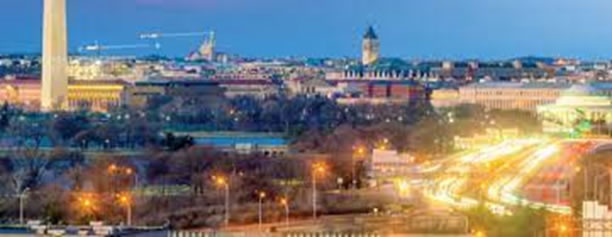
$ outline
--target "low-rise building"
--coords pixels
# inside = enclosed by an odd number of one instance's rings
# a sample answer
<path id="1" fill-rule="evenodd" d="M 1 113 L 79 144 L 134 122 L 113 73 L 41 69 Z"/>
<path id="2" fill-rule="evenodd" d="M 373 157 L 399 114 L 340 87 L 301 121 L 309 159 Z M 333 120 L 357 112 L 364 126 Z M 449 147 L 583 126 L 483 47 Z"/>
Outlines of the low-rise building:
<path id="1" fill-rule="evenodd" d="M 341 89 L 322 79 L 316 78 L 304 78 L 300 77 L 286 80 L 284 84 L 291 94 L 296 95 L 319 95 L 329 97 L 337 93 L 341 93 L 342 91 Z"/>
<path id="2" fill-rule="evenodd" d="M 79 80 L 72 80 L 68 86 L 67 105 L 69 109 L 87 108 L 93 111 L 97 111 L 101 112 L 108 111 L 113 108 L 116 108 L 127 105 L 130 97 L 129 89 L 131 85 L 121 80 L 91 80 L 87 81 Z"/>
<path id="3" fill-rule="evenodd" d="M 224 88 L 224 92 L 226 97 L 251 96 L 258 98 L 265 98 L 265 97 L 278 94 L 280 90 L 280 86 L 272 81 L 270 80 L 217 80 L 220 86 L 220 87 Z"/>
<path id="4" fill-rule="evenodd" d="M 338 98 L 338 102 L 345 104 L 368 103 L 372 104 L 391 103 L 404 103 L 412 101 L 427 100 L 429 96 L 428 90 L 418 82 L 409 80 L 393 81 L 373 80 L 375 81 L 330 81 L 340 88 L 344 88 L 345 94 L 348 96 Z"/>
<path id="5" fill-rule="evenodd" d="M 444 89 L 439 89 L 433 90 L 431 96 L 430 100 L 432 105 L 435 107 L 452 107 L 460 104 L 460 96 L 459 91 L 458 89 L 450 88 L 442 88 Z"/>
<path id="6" fill-rule="evenodd" d="M 223 96 L 224 90 L 220 85 L 220 83 L 212 80 L 179 80 L 159 79 L 157 80 L 151 80 L 135 82 L 134 86 L 131 91 L 131 98 L 130 105 L 137 108 L 141 108 L 147 105 L 150 100 L 156 97 L 165 96 L 176 98 L 191 99 L 197 99 L 200 101 L 204 101 L 216 99 Z"/>
<path id="7" fill-rule="evenodd" d="M 412 155 L 408 154 L 401 154 L 394 150 L 386 150 L 377 149 L 373 150 L 371 159 L 369 163 L 369 177 L 375 179 L 397 177 L 412 174 L 415 172 L 415 164 L 414 166 L 415 159 Z"/>
<path id="8" fill-rule="evenodd" d="M 19 79 L 14 78 L 10 79 L 7 79 L 0 81 L 0 101 L 29 110 L 36 110 L 40 109 L 40 100 L 41 84 L 39 79 L 35 78 Z"/>
<path id="9" fill-rule="evenodd" d="M 102 80 L 80 81 L 70 80 L 68 87 L 68 94 L 66 100 L 66 109 L 73 110 L 83 108 L 88 108 L 94 111 L 107 111 L 112 108 L 126 105 L 129 100 L 129 84 L 120 80 Z M 39 78 L 28 78 L 22 79 L 6 80 L 0 81 L 0 101 L 21 107 L 27 110 L 40 110 L 41 82 Z"/>
<path id="10" fill-rule="evenodd" d="M 483 105 L 485 108 L 492 109 L 512 110 L 513 109 L 536 112 L 538 106 L 554 103 L 560 96 L 562 92 L 571 86 L 571 84 L 565 83 L 533 82 L 485 82 L 483 83 L 473 83 L 459 88 L 459 99 L 460 103 L 471 104 L 476 104 Z"/>

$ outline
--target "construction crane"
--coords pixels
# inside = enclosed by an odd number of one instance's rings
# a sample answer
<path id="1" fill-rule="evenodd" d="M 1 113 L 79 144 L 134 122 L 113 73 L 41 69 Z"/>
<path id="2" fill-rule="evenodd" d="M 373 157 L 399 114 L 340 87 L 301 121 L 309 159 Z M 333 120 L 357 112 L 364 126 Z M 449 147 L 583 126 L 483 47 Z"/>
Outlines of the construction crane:
<path id="1" fill-rule="evenodd" d="M 80 52 L 96 52 L 98 56 L 99 55 L 100 55 L 102 51 L 113 50 L 135 49 L 146 48 L 151 48 L 160 49 L 162 44 L 156 43 L 152 45 L 150 44 L 137 44 L 115 45 L 102 45 L 97 42 L 93 43 L 95 44 L 86 45 L 79 47 L 78 50 Z"/>
<path id="2" fill-rule="evenodd" d="M 162 38 L 167 38 L 188 37 L 192 37 L 205 36 L 209 35 L 214 34 L 212 31 L 210 32 L 195 32 L 175 33 L 160 33 L 162 32 L 146 33 L 140 34 L 140 39 L 152 39 L 154 40 Z"/>

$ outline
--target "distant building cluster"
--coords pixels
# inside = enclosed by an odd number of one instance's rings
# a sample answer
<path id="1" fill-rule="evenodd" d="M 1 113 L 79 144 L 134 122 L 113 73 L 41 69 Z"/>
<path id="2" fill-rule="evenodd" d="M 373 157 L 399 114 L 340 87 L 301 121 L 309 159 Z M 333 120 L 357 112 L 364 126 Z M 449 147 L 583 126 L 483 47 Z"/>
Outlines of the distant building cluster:
<path id="1" fill-rule="evenodd" d="M 53 67 L 46 71 L 40 69 L 65 57 L 65 41 L 50 38 L 45 47 L 46 57 L 20 55 L 0 56 L 0 100 L 32 110 L 40 110 L 58 103 L 63 104 L 59 108 L 71 110 L 86 107 L 96 111 L 105 111 L 118 106 L 143 107 L 153 99 L 159 96 L 193 98 L 203 101 L 220 97 L 252 96 L 260 98 L 282 94 L 290 96 L 302 95 L 327 97 L 344 104 L 357 104 L 364 103 L 377 104 L 428 101 L 435 107 L 441 108 L 467 104 L 479 104 L 487 109 L 522 110 L 547 118 L 546 127 L 547 131 L 567 131 L 570 122 L 580 115 L 592 120 L 612 121 L 612 109 L 608 103 L 612 86 L 606 82 L 611 80 L 612 63 L 608 61 L 586 62 L 564 58 L 528 57 L 495 61 L 465 60 L 409 60 L 398 58 L 386 58 L 381 55 L 381 39 L 372 27 L 367 27 L 361 43 L 361 58 L 343 58 L 339 59 L 321 58 L 294 58 L 262 59 L 233 56 L 217 51 L 215 35 L 213 31 L 200 47 L 183 59 L 173 59 L 161 57 L 115 58 L 88 56 L 71 56 L 55 65 L 65 65 L 65 71 Z M 52 26 L 61 28 L 64 19 L 56 19 L 48 16 Z M 573 111 L 577 108 L 586 109 L 577 116 Z M 59 14 L 46 11 L 47 15 Z"/>

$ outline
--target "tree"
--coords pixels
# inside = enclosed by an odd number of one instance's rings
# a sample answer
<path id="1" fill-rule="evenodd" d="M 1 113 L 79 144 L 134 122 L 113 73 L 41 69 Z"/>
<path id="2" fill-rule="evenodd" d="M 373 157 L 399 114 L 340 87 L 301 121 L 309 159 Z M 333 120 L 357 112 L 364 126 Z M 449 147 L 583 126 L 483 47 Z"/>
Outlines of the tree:
<path id="1" fill-rule="evenodd" d="M 164 184 L 177 184 L 190 186 L 193 194 L 202 194 L 204 190 L 204 185 L 207 179 L 208 172 L 212 169 L 214 163 L 219 161 L 222 156 L 220 152 L 208 147 L 193 147 L 186 149 L 178 150 L 174 152 L 163 152 L 156 155 L 154 160 L 148 167 L 149 172 L 148 176 Z"/>
<path id="2" fill-rule="evenodd" d="M 90 122 L 86 115 L 82 112 L 76 113 L 67 112 L 63 112 L 55 115 L 52 121 L 51 126 L 53 134 L 58 138 L 61 144 L 68 145 L 76 135 L 85 130 L 90 128 Z"/>
<path id="3" fill-rule="evenodd" d="M 163 143 L 166 150 L 171 151 L 178 151 L 182 149 L 188 148 L 194 145 L 194 139 L 190 136 L 176 136 L 172 133 L 166 133 Z"/>
<path id="4" fill-rule="evenodd" d="M 11 119 L 14 114 L 14 112 L 10 107 L 8 103 L 8 102 L 5 101 L 5 102 L 0 109 L 0 132 L 5 132 L 5 130 L 9 127 Z"/>
<path id="5" fill-rule="evenodd" d="M 485 236 L 507 237 L 522 236 L 537 236 L 545 231 L 546 227 L 546 220 L 548 213 L 542 209 L 536 209 L 526 206 L 521 206 L 514 210 L 513 211 L 513 215 L 506 215 L 502 216 L 494 214 L 485 205 L 480 205 L 465 212 L 469 219 L 469 222 L 473 231 L 481 231 L 485 233 Z"/>
<path id="6" fill-rule="evenodd" d="M 10 162 L 11 171 L 9 169 L 10 179 L 9 183 L 12 187 L 15 193 L 21 193 L 27 188 L 32 188 L 37 186 L 40 182 L 45 172 L 50 168 L 53 160 L 49 159 L 41 150 L 42 144 L 48 133 L 45 127 L 37 122 L 30 122 L 23 115 L 12 121 L 9 130 L 14 142 L 12 153 L 8 158 Z"/>

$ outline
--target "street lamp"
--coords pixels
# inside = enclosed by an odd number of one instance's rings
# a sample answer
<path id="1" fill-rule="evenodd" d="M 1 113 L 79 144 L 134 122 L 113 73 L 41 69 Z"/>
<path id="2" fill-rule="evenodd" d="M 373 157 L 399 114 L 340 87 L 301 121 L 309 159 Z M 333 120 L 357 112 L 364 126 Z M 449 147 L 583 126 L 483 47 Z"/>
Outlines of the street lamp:
<path id="1" fill-rule="evenodd" d="M 77 204 L 81 211 L 82 211 L 87 215 L 93 215 L 94 210 L 96 209 L 95 204 L 95 200 L 93 194 L 89 193 L 80 193 L 77 199 Z"/>
<path id="2" fill-rule="evenodd" d="M 474 236 L 477 237 L 485 237 L 486 236 L 484 232 L 482 231 L 476 231 Z"/>
<path id="3" fill-rule="evenodd" d="M 356 150 L 356 156 L 353 157 L 352 162 L 352 184 L 354 189 L 358 188 L 357 187 L 357 181 L 356 162 L 357 164 L 356 159 L 359 158 L 363 158 L 365 153 L 365 148 L 363 147 L 358 147 Z"/>
<path id="4" fill-rule="evenodd" d="M 86 209 L 88 209 L 92 208 L 93 204 L 91 200 L 87 199 L 83 199 L 85 200 L 81 200 L 83 201 L 81 202 L 83 207 Z"/>
<path id="5" fill-rule="evenodd" d="M 127 215 L 127 226 L 131 226 L 132 224 L 132 199 L 130 195 L 126 193 L 127 194 L 122 194 L 118 196 L 119 202 L 126 207 Z"/>
<path id="6" fill-rule="evenodd" d="M 133 186 L 137 188 L 139 185 L 138 173 L 134 171 L 135 170 L 131 168 L 127 168 L 126 167 L 125 172 L 127 175 L 132 175 L 134 179 L 133 182 L 134 182 Z"/>
<path id="7" fill-rule="evenodd" d="M 224 210 L 225 208 L 224 219 L 224 225 L 228 226 L 229 222 L 229 198 L 230 200 L 229 184 L 228 179 L 222 176 L 213 176 L 213 179 L 215 183 L 218 187 L 220 187 L 224 188 L 225 192 L 225 205 Z"/>
<path id="8" fill-rule="evenodd" d="M 124 175 L 129 176 L 133 176 L 133 184 L 134 186 L 138 186 L 138 175 L 133 168 L 122 166 L 121 166 L 114 164 L 110 164 L 107 169 L 108 173 L 113 176 L 114 182 L 117 182 L 115 175 L 122 176 Z"/>
<path id="9" fill-rule="evenodd" d="M 384 150 L 388 149 L 389 147 L 389 143 L 390 143 L 388 138 L 384 138 L 382 141 L 382 145 L 381 149 Z"/>
<path id="10" fill-rule="evenodd" d="M 289 215 L 290 217 L 289 203 L 287 198 L 282 198 L 280 199 L 280 203 L 285 209 L 285 223 L 286 227 L 289 227 Z"/>
<path id="11" fill-rule="evenodd" d="M 313 219 L 317 219 L 317 185 L 317 174 L 324 174 L 326 170 L 325 164 L 323 163 L 316 163 L 313 165 L 312 176 L 312 185 L 313 194 L 312 192 L 313 210 Z"/>
<path id="12" fill-rule="evenodd" d="M 19 216 L 20 224 L 25 224 L 24 221 L 24 200 L 26 197 L 30 189 L 29 188 L 25 188 L 23 191 L 18 194 L 19 202 Z"/>
<path id="13" fill-rule="evenodd" d="M 113 164 L 111 164 L 110 166 L 109 164 L 108 171 L 109 173 L 113 173 L 118 169 L 117 165 Z"/>
<path id="14" fill-rule="evenodd" d="M 263 212 L 262 208 L 263 200 L 265 199 L 266 195 L 266 193 L 264 192 L 260 192 L 258 193 L 259 201 L 258 210 L 259 224 L 259 228 L 260 232 L 262 230 L 263 218 L 262 212 Z"/>

